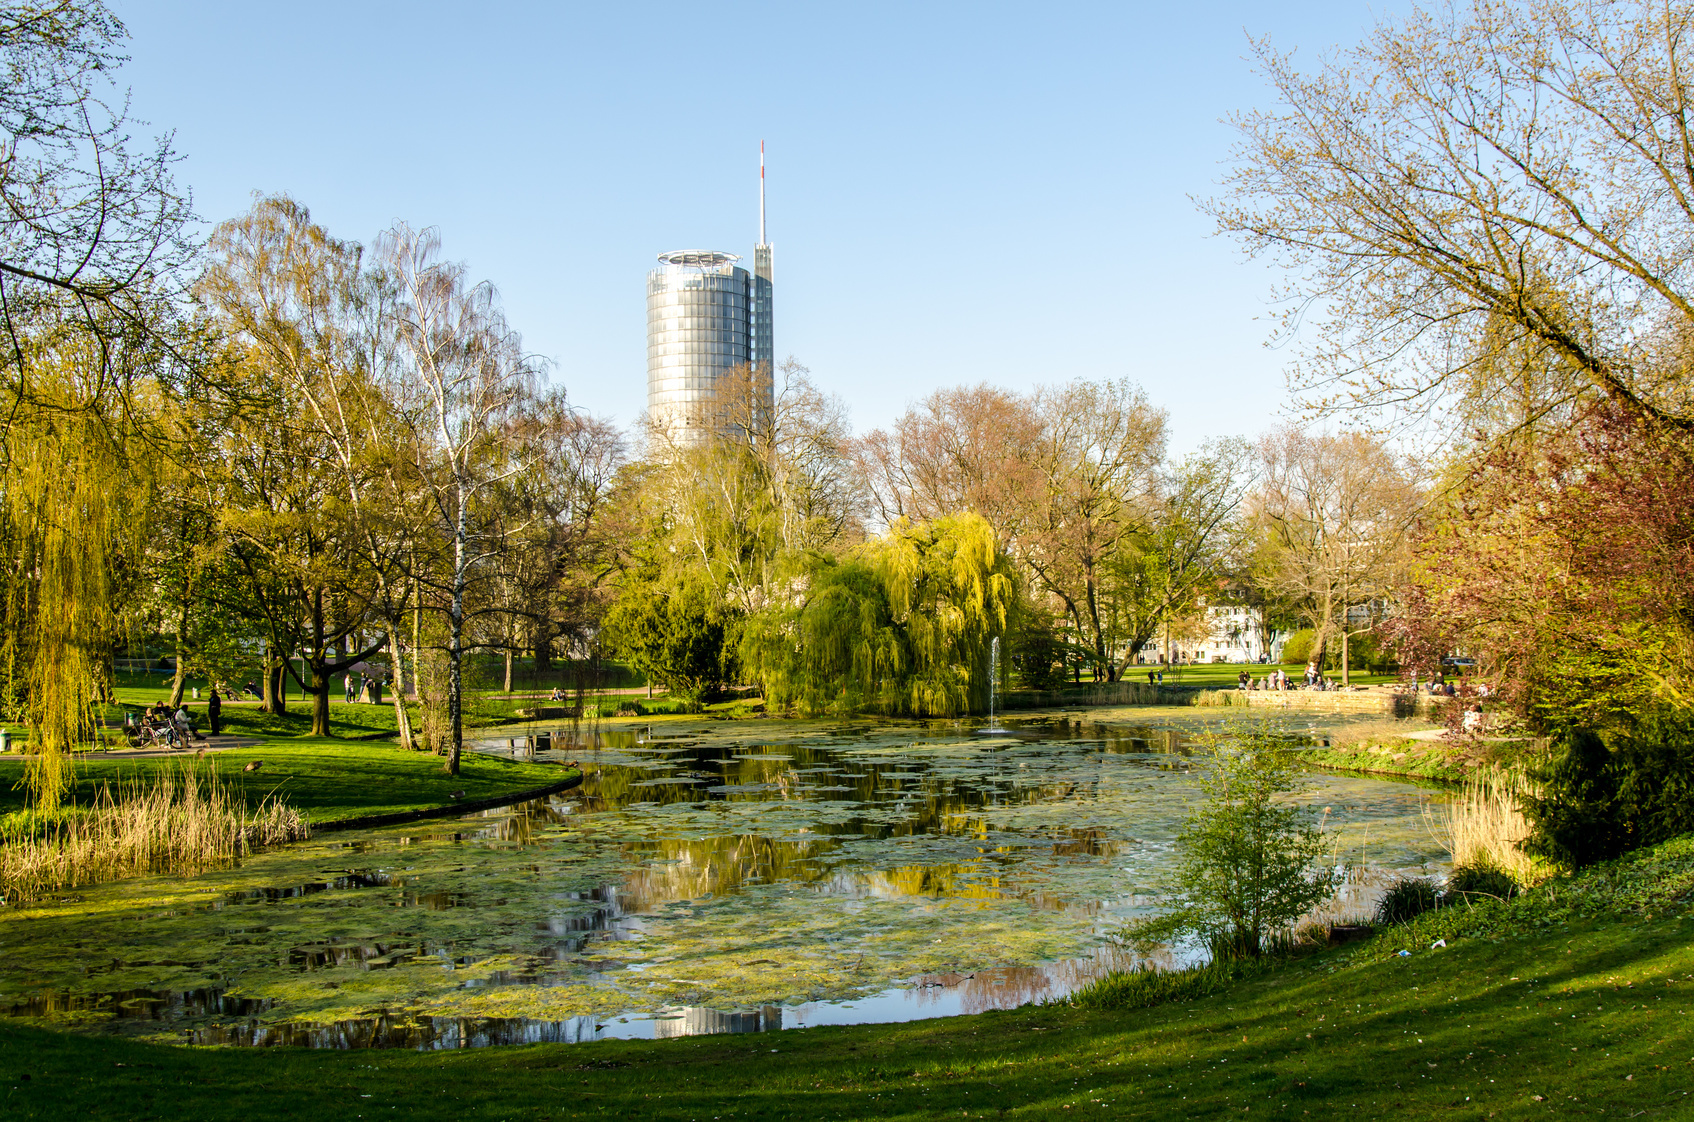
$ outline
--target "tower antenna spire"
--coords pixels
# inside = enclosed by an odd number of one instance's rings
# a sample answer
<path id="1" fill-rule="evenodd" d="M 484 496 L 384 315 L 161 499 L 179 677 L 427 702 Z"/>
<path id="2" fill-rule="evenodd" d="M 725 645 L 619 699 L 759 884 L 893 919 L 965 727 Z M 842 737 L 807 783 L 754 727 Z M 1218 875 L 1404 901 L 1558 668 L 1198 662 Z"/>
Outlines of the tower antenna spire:
<path id="1" fill-rule="evenodd" d="M 765 173 L 765 143 L 761 138 L 760 147 L 760 230 L 759 241 L 761 245 L 768 244 L 766 229 Z"/>

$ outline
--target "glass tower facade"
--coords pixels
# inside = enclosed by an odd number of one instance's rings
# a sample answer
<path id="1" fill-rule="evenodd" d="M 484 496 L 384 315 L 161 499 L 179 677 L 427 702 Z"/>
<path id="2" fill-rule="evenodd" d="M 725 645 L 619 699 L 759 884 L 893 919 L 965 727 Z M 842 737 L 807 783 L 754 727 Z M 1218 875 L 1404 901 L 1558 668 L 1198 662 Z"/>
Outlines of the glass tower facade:
<path id="1" fill-rule="evenodd" d="M 648 349 L 648 410 L 651 423 L 676 443 L 691 444 L 703 439 L 716 423 L 714 405 L 719 379 L 737 368 L 752 366 L 765 409 L 772 406 L 771 286 L 768 246 L 759 246 L 755 274 L 737 265 L 737 255 L 708 251 L 680 251 L 659 255 L 659 265 L 647 277 Z"/>

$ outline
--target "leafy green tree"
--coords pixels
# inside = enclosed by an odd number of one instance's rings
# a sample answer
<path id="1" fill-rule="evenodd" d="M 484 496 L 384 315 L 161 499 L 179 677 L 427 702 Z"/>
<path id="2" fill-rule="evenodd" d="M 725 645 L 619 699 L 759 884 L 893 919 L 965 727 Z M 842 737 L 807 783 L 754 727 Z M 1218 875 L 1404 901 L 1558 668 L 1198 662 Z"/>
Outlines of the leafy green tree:
<path id="1" fill-rule="evenodd" d="M 607 645 L 652 681 L 659 681 L 696 711 L 714 688 L 733 675 L 733 662 L 726 641 L 726 616 L 703 586 L 670 580 L 653 571 L 646 580 L 628 580 L 604 620 Z"/>
<path id="2" fill-rule="evenodd" d="M 891 715 L 950 716 L 986 710 L 989 694 L 989 658 L 992 641 L 1011 632 L 1018 597 L 1010 559 L 996 547 L 993 528 L 979 515 L 965 512 L 917 525 L 901 522 L 839 562 L 821 560 L 813 572 L 795 581 L 806 589 L 795 603 L 767 611 L 750 620 L 741 647 L 745 662 L 762 683 L 771 702 L 815 712 L 866 709 Z"/>
<path id="3" fill-rule="evenodd" d="M 1620 855 L 1628 848 L 1626 827 L 1620 822 L 1619 791 L 1623 771 L 1600 736 L 1590 729 L 1578 729 L 1565 734 L 1563 752 L 1534 776 L 1543 784 L 1541 794 L 1524 798 L 1524 812 L 1533 825 L 1533 832 L 1520 846 L 1526 852 L 1571 870 Z"/>
<path id="4" fill-rule="evenodd" d="M 1144 942 L 1184 934 L 1198 935 L 1220 956 L 1260 956 L 1278 933 L 1286 931 L 1311 909 L 1330 899 L 1341 881 L 1339 871 L 1319 864 L 1327 839 L 1306 809 L 1285 805 L 1282 797 L 1292 790 L 1297 767 L 1285 744 L 1267 730 L 1237 729 L 1213 739 L 1214 752 L 1199 782 L 1206 798 L 1190 812 L 1177 838 L 1178 860 L 1174 876 L 1182 905 L 1175 911 L 1138 929 Z"/>
<path id="5" fill-rule="evenodd" d="M 1590 729 L 1576 729 L 1563 736 L 1563 752 L 1535 775 L 1542 785 L 1539 793 L 1524 799 L 1524 811 L 1534 828 L 1522 849 L 1566 869 L 1576 869 L 1694 831 L 1694 717 L 1681 710 L 1659 709 L 1637 719 L 1630 728 L 1614 730 L 1605 737 Z"/>

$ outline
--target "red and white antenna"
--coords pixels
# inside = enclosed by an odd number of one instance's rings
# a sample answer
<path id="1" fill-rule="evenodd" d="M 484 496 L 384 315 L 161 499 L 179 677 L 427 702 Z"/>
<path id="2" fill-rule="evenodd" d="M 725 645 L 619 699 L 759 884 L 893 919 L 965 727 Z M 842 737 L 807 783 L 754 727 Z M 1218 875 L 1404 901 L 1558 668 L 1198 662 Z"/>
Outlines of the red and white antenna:
<path id="1" fill-rule="evenodd" d="M 761 138 L 760 147 L 760 232 L 759 241 L 761 245 L 767 244 L 766 228 L 765 175 L 765 144 Z"/>

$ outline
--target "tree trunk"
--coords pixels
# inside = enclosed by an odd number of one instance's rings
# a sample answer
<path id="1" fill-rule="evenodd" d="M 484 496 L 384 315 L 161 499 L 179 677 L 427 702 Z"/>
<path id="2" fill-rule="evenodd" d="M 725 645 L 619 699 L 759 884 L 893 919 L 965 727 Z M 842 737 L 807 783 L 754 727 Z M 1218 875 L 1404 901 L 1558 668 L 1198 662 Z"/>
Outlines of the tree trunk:
<path id="1" fill-rule="evenodd" d="M 331 680 L 323 665 L 315 662 L 309 665 L 311 685 L 308 690 L 311 697 L 312 724 L 310 736 L 330 737 L 330 694 Z"/>
<path id="2" fill-rule="evenodd" d="M 187 661 L 186 655 L 187 637 L 188 603 L 185 598 L 180 608 L 175 634 L 176 665 L 169 705 L 173 711 L 181 705 L 186 683 Z"/>
<path id="3" fill-rule="evenodd" d="M 413 612 L 413 640 L 411 652 L 412 658 L 412 686 L 414 699 L 421 699 L 421 628 L 423 589 L 419 580 L 416 584 L 416 595 Z"/>
<path id="4" fill-rule="evenodd" d="M 411 751 L 416 750 L 402 686 L 403 666 L 398 635 L 398 620 L 389 632 L 389 646 L 391 662 L 395 668 L 396 676 L 392 693 L 392 700 L 395 708 L 398 737 L 401 746 L 404 750 Z"/>
<path id="5" fill-rule="evenodd" d="M 325 631 L 324 589 L 320 587 L 314 591 L 312 615 L 312 656 L 303 668 L 308 672 L 303 675 L 302 689 L 310 697 L 312 721 L 310 736 L 329 737 L 329 681 L 325 668 L 326 655 L 333 660 L 333 648 L 326 650 Z"/>
<path id="6" fill-rule="evenodd" d="M 466 498 L 461 488 L 459 499 L 455 536 L 454 572 L 450 610 L 451 631 L 449 645 L 449 696 L 450 738 L 448 757 L 445 770 L 455 776 L 459 774 L 462 745 L 462 658 L 463 610 L 465 583 Z"/>
<path id="7" fill-rule="evenodd" d="M 280 662 L 271 657 L 267 662 L 263 676 L 263 698 L 260 707 L 262 711 L 279 716 L 286 715 L 285 671 Z"/>
<path id="8" fill-rule="evenodd" d="M 505 659 L 503 692 L 509 695 L 512 691 L 513 657 L 513 650 L 509 645 L 505 652 Z"/>
<path id="9" fill-rule="evenodd" d="M 1350 635 L 1348 630 L 1344 625 L 1341 631 L 1341 642 L 1342 680 L 1343 687 L 1350 687 L 1350 647 L 1349 643 Z"/>

